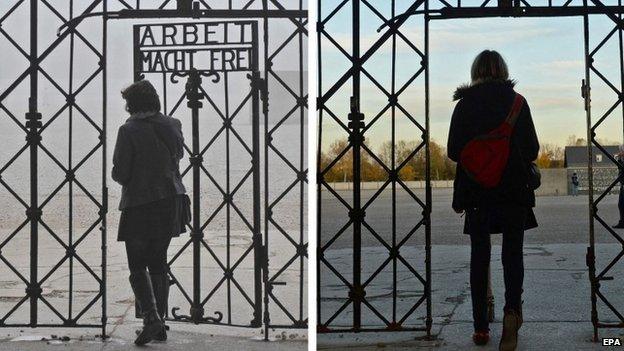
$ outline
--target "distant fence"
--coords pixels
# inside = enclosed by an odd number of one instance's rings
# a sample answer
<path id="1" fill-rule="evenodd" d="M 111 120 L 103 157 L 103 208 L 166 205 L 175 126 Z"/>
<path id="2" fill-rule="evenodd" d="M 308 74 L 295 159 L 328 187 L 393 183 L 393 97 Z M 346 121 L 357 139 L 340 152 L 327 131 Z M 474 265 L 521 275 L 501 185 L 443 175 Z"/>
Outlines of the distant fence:
<path id="1" fill-rule="evenodd" d="M 556 169 L 544 169 L 540 170 L 542 177 L 542 185 L 536 192 L 537 196 L 568 195 L 569 179 L 566 168 L 558 168 Z M 336 191 L 352 190 L 353 186 L 351 182 L 330 182 L 329 185 Z M 371 181 L 369 182 L 362 182 L 361 187 L 362 190 L 378 190 L 386 181 Z M 431 182 L 431 188 L 453 188 L 453 180 L 435 180 Z M 425 189 L 425 181 L 406 181 L 405 183 L 409 189 Z"/>

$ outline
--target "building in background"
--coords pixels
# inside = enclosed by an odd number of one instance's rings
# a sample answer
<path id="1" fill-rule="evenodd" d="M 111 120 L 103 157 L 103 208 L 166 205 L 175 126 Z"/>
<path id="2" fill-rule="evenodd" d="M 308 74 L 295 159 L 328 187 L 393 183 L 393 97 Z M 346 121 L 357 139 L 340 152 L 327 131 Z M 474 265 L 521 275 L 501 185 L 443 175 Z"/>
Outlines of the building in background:
<path id="1" fill-rule="evenodd" d="M 568 194 L 572 194 L 572 189 L 571 178 L 573 173 L 576 172 L 579 180 L 579 194 L 588 194 L 588 175 L 587 146 L 565 146 L 564 165 L 566 169 Z M 610 160 L 608 156 L 595 146 L 592 146 L 592 164 L 593 170 L 594 192 L 603 191 L 611 185 L 618 177 L 618 167 Z M 618 145 L 611 145 L 603 147 L 613 158 L 618 152 Z M 611 192 L 615 192 L 620 187 L 614 187 Z"/>

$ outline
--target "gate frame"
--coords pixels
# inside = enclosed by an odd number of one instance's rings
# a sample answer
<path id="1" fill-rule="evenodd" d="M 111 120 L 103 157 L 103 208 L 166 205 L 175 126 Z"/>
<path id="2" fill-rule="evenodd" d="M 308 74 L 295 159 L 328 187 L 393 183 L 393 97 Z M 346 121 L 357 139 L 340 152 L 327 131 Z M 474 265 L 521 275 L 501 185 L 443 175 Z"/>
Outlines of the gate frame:
<path id="1" fill-rule="evenodd" d="M 84 327 L 101 328 L 101 339 L 107 338 L 106 329 L 107 316 L 106 311 L 106 215 L 108 211 L 107 164 L 106 160 L 107 82 L 107 35 L 108 21 L 112 19 L 161 19 L 165 18 L 210 19 L 255 19 L 256 23 L 263 20 L 266 29 L 270 19 L 288 19 L 297 26 L 296 34 L 307 33 L 306 27 L 308 11 L 303 9 L 296 10 L 284 8 L 277 0 L 252 0 L 242 9 L 219 9 L 201 8 L 202 5 L 208 7 L 204 1 L 178 0 L 176 9 L 162 9 L 171 0 L 164 0 L 159 9 L 141 9 L 138 0 L 134 9 L 124 1 L 119 0 L 121 4 L 128 8 L 117 11 L 108 11 L 109 5 L 114 0 L 93 0 L 79 16 L 73 16 L 73 6 L 71 6 L 69 19 L 62 18 L 63 22 L 57 32 L 57 39 L 40 55 L 37 48 L 38 8 L 43 0 L 22 0 L 17 2 L 8 12 L 8 16 L 25 1 L 30 2 L 30 53 L 27 57 L 30 66 L 4 91 L 0 93 L 0 101 L 4 100 L 14 89 L 29 76 L 30 96 L 25 126 L 16 120 L 27 135 L 27 145 L 30 150 L 31 193 L 29 207 L 18 195 L 18 199 L 27 209 L 27 220 L 11 236 L 21 229 L 25 224 L 30 223 L 31 246 L 30 279 L 27 285 L 26 296 L 2 318 L 9 317 L 25 300 L 30 299 L 30 324 L 5 324 L 4 319 L 0 320 L 0 327 Z M 102 204 L 96 203 L 100 209 L 97 223 L 101 223 L 102 256 L 101 271 L 102 276 L 99 280 L 99 292 L 96 296 L 79 315 L 89 310 L 101 296 L 102 313 L 100 324 L 82 324 L 76 323 L 77 318 L 69 319 L 62 318 L 64 324 L 37 324 L 37 303 L 41 296 L 41 289 L 37 279 L 37 266 L 38 252 L 37 248 L 38 226 L 41 214 L 37 197 L 38 180 L 37 155 L 41 138 L 40 129 L 42 127 L 41 116 L 37 108 L 39 65 L 67 36 L 81 35 L 77 28 L 86 18 L 99 17 L 102 21 L 101 51 L 97 53 L 100 59 L 98 70 L 87 81 L 86 86 L 101 73 L 102 79 L 102 125 L 99 136 L 100 142 L 88 156 L 87 160 L 97 148 L 102 147 Z M 268 328 L 277 326 L 270 325 L 268 290 L 276 283 L 269 280 L 267 246 L 262 244 L 261 257 L 265 264 L 263 268 L 264 304 L 264 317 L 261 322 L 258 315 L 253 319 L 259 321 L 258 328 L 264 323 L 265 331 L 265 340 L 268 340 Z M 265 118 L 268 122 L 268 87 L 265 79 L 260 79 L 258 71 L 250 77 L 255 88 L 263 97 L 256 95 L 251 98 L 262 100 Z M 256 218 L 258 231 L 254 237 L 254 245 L 263 238 L 260 232 L 260 217 Z M 305 328 L 300 322 L 292 325 L 279 325 L 278 328 Z M 65 257 L 80 257 L 69 247 Z M 247 9 L 251 4 L 261 2 L 262 9 Z M 103 11 L 97 13 L 92 10 L 101 4 Z M 298 252 L 298 256 L 307 256 L 307 243 L 304 252 Z M 11 192 L 13 191 L 0 178 L 0 183 Z M 21 150 L 5 167 L 11 164 L 21 153 Z M 268 63 L 268 48 L 265 52 L 265 63 Z M 49 274 L 53 273 L 61 265 L 57 265 Z M 8 267 L 15 273 L 15 269 L 9 263 Z M 308 96 L 302 96 L 301 100 L 306 100 Z M 270 4 L 277 9 L 269 9 Z M 74 179 L 72 170 L 70 179 Z M 262 311 L 262 303 L 258 309 Z M 272 71 L 265 67 L 266 72 Z M 302 104 L 301 109 L 308 105 Z M 254 206 L 260 206 L 258 201 Z M 305 302 L 300 301 L 302 307 Z"/>
<path id="2" fill-rule="evenodd" d="M 598 214 L 598 203 L 619 183 L 618 178 L 594 200 L 594 191 L 592 172 L 592 148 L 595 144 L 622 172 L 624 168 L 597 142 L 595 129 L 612 113 L 612 108 L 593 125 L 591 117 L 591 105 L 590 80 L 592 71 L 619 95 L 614 108 L 622 104 L 624 110 L 624 93 L 620 92 L 593 65 L 593 56 L 611 36 L 615 31 L 619 33 L 619 48 L 621 89 L 624 89 L 624 42 L 623 37 L 624 25 L 622 0 L 618 0 L 618 5 L 606 5 L 600 0 L 583 0 L 583 6 L 571 5 L 572 0 L 567 0 L 561 5 L 553 5 L 553 0 L 548 0 L 548 6 L 531 6 L 531 0 L 509 0 L 507 7 L 494 4 L 494 0 L 483 0 L 479 7 L 462 5 L 462 0 L 414 0 L 411 6 L 402 14 L 396 15 L 386 21 L 378 14 L 384 23 L 377 31 L 388 27 L 371 48 L 375 50 L 393 36 L 405 21 L 412 15 L 424 15 L 424 54 L 422 65 L 425 70 L 425 112 L 426 172 L 426 211 L 423 215 L 427 224 L 425 232 L 426 270 L 425 294 L 427 301 L 426 329 L 427 337 L 431 337 L 431 276 L 430 215 L 431 201 L 429 143 L 429 21 L 434 20 L 465 18 L 508 17 L 560 17 L 583 16 L 583 22 L 585 65 L 585 76 L 581 85 L 581 96 L 584 100 L 586 115 L 589 195 L 588 202 L 589 218 L 589 245 L 586 256 L 591 290 L 591 315 L 594 341 L 598 342 L 598 328 L 624 328 L 624 318 L 599 290 L 601 280 L 613 280 L 605 275 L 624 253 L 624 248 L 600 273 L 596 275 L 594 225 L 597 220 L 616 239 L 624 244 L 624 239 L 609 227 Z M 322 73 L 321 44 L 324 35 L 332 40 L 330 35 L 323 30 L 324 18 L 320 17 L 317 27 L 319 80 L 317 109 L 319 114 L 317 165 L 317 242 L 319 246 L 319 254 L 317 260 L 317 296 L 321 297 L 320 282 L 320 269 L 323 259 L 323 250 L 321 246 L 321 191 L 323 184 L 323 175 L 342 155 L 331 161 L 328 167 L 323 170 L 320 166 L 322 127 L 322 114 L 325 102 L 350 78 L 353 82 L 353 92 L 356 102 L 359 95 L 359 75 L 364 62 L 359 55 L 359 9 L 362 3 L 374 8 L 367 0 L 345 0 L 334 11 L 349 1 L 352 5 L 353 53 L 352 66 L 327 90 L 323 91 L 320 84 Z M 358 141 L 349 143 L 354 149 L 353 164 L 353 185 L 354 211 L 359 209 L 360 184 L 359 173 L 360 164 L 358 154 L 363 136 L 360 130 L 364 118 L 352 96 L 349 118 L 350 137 L 356 134 Z M 607 36 L 590 52 L 589 15 L 605 15 L 616 24 L 613 32 Z M 361 328 L 355 300 L 353 329 L 332 330 L 321 324 L 321 301 L 317 299 L 317 311 L 318 331 L 322 333 L 341 332 L 384 331 L 410 330 L 406 329 L 371 329 Z M 597 309 L 597 299 L 601 299 L 620 319 L 621 323 L 606 323 L 599 320 Z M 354 227 L 354 287 L 359 281 L 359 231 Z M 318 0 L 317 10 L 320 16 L 322 0 Z M 435 9 L 429 8 L 432 3 L 440 6 Z"/>

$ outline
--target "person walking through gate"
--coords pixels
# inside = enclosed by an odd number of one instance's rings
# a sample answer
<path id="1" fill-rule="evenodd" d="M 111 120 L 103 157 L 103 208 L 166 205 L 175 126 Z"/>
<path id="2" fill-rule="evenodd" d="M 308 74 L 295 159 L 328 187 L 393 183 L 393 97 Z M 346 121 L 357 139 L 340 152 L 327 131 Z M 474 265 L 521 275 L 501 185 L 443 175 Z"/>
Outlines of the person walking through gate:
<path id="1" fill-rule="evenodd" d="M 488 274 L 491 253 L 490 234 L 499 233 L 503 234 L 502 261 L 504 270 L 505 300 L 502 337 L 499 346 L 499 350 L 515 350 L 517 343 L 518 331 L 522 324 L 522 299 L 524 271 L 523 262 L 523 238 L 525 230 L 537 227 L 536 219 L 532 209 L 535 205 L 534 189 L 539 185 L 539 173 L 532 163 L 538 156 L 539 144 L 528 104 L 514 90 L 515 81 L 509 79 L 508 68 L 501 55 L 495 51 L 485 50 L 476 57 L 471 67 L 471 84 L 459 87 L 454 94 L 454 100 L 458 100 L 452 116 L 447 147 L 448 157 L 457 163 L 452 206 L 457 213 L 465 213 L 464 233 L 470 235 L 471 245 L 470 280 L 474 326 L 473 341 L 480 346 L 489 342 L 489 330 L 487 300 Z M 498 181 L 493 183 L 483 177 L 484 173 L 467 173 L 467 146 L 476 140 L 483 142 L 505 142 L 508 159 L 501 165 Z M 487 133 L 506 130 L 510 137 L 501 138 L 499 134 Z M 500 155 L 491 153 L 495 157 Z"/>
<path id="2" fill-rule="evenodd" d="M 572 176 L 571 177 L 572 191 L 572 195 L 574 196 L 578 196 L 579 181 L 578 176 L 576 172 L 573 172 Z"/>
<path id="3" fill-rule="evenodd" d="M 129 281 L 134 294 L 137 308 L 137 317 L 143 318 L 143 327 L 134 342 L 138 345 L 143 345 L 153 340 L 165 341 L 167 337 L 164 322 L 170 283 L 167 273 L 167 251 L 171 238 L 185 231 L 185 225 L 189 220 L 189 200 L 179 172 L 179 161 L 183 156 L 183 138 L 180 121 L 160 113 L 160 103 L 158 93 L 148 80 L 141 80 L 124 89 L 121 94 L 126 103 L 126 109 L 131 115 L 119 129 L 113 156 L 112 178 L 123 186 L 119 206 L 121 213 L 117 240 L 125 242 L 129 271 Z"/>
<path id="4" fill-rule="evenodd" d="M 620 230 L 624 228 L 624 144 L 619 146 L 619 153 L 615 156 L 618 163 L 619 169 L 618 178 L 620 185 L 618 202 L 619 216 L 619 220 L 617 224 L 612 227 Z"/>

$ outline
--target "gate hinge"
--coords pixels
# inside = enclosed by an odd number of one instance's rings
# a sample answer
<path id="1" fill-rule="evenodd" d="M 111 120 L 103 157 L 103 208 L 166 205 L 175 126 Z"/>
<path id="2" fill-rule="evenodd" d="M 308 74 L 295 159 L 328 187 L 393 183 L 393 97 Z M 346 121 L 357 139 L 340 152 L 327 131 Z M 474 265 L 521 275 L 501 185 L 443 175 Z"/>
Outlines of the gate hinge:
<path id="1" fill-rule="evenodd" d="M 586 266 L 589 267 L 593 267 L 595 260 L 595 258 L 591 249 L 591 247 L 587 247 L 586 260 Z"/>
<path id="2" fill-rule="evenodd" d="M 42 138 L 39 129 L 43 126 L 41 121 L 42 117 L 41 113 L 37 112 L 26 112 L 25 116 L 26 120 L 25 127 L 28 129 L 26 135 L 25 139 L 28 145 L 38 145 Z"/>
<path id="3" fill-rule="evenodd" d="M 105 216 L 108 212 L 108 187 L 104 187 L 103 190 L 102 207 L 101 207 L 99 215 L 101 216 Z"/>
<path id="4" fill-rule="evenodd" d="M 268 267 L 268 256 L 269 258 L 268 252 L 268 248 L 267 246 L 260 243 L 259 248 L 259 259 L 262 264 L 261 263 L 261 267 Z"/>
<path id="5" fill-rule="evenodd" d="M 352 129 L 355 133 L 365 126 L 364 121 L 364 114 L 360 112 L 360 108 L 358 99 L 352 96 L 350 99 L 350 112 L 348 115 L 348 128 Z"/>
<path id="6" fill-rule="evenodd" d="M 590 91 L 591 89 L 589 85 L 587 84 L 585 79 L 582 79 L 581 88 L 581 96 L 584 100 L 585 101 L 584 106 L 585 110 L 587 111 L 590 105 L 591 97 Z"/>
<path id="7" fill-rule="evenodd" d="M 247 77 L 250 79 L 250 84 L 252 88 L 257 89 L 260 94 L 260 99 L 262 102 L 263 113 L 268 113 L 268 88 L 266 79 L 262 78 L 259 71 L 255 71 Z"/>

